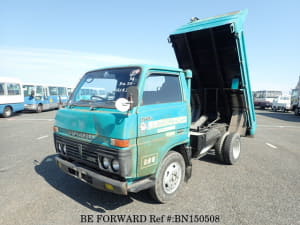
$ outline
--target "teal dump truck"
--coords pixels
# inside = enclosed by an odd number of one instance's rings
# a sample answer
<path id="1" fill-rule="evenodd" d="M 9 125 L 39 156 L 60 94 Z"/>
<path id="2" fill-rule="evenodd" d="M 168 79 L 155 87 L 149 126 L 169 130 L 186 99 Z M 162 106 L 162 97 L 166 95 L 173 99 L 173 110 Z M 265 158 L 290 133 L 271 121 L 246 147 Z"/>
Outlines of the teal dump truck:
<path id="1" fill-rule="evenodd" d="M 192 173 L 192 158 L 199 158 L 212 151 L 222 163 L 233 164 L 239 159 L 241 148 L 241 137 L 255 134 L 256 121 L 246 57 L 243 27 L 246 11 L 241 11 L 217 17 L 201 20 L 196 18 L 170 35 L 169 40 L 172 44 L 179 64 L 179 68 L 150 65 L 132 65 L 103 68 L 87 72 L 82 78 L 75 89 L 66 107 L 59 110 L 56 116 L 54 130 L 54 140 L 57 154 L 56 159 L 57 164 L 64 172 L 81 180 L 99 189 L 125 195 L 129 193 L 149 189 L 154 199 L 163 203 L 173 198 L 184 182 L 190 178 Z M 87 92 L 88 88 L 93 92 Z"/>

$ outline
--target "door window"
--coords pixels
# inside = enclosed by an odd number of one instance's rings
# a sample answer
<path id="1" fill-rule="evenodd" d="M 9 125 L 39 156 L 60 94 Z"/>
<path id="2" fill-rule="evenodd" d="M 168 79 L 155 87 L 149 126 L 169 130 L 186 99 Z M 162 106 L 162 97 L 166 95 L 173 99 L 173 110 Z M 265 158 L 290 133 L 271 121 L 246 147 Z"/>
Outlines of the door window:
<path id="1" fill-rule="evenodd" d="M 144 90 L 143 94 L 142 105 L 160 104 L 163 103 L 178 102 L 182 101 L 182 96 L 180 84 L 178 76 L 172 75 L 157 74 L 153 74 L 149 76 L 148 76 L 145 82 Z"/>
<path id="2" fill-rule="evenodd" d="M 62 96 L 66 96 L 67 94 L 66 88 L 62 87 L 58 87 L 58 95 Z"/>
<path id="3" fill-rule="evenodd" d="M 36 96 L 43 96 L 43 90 L 42 86 L 37 86 L 36 89 Z"/>
<path id="4" fill-rule="evenodd" d="M 55 96 L 58 95 L 58 88 L 56 87 L 49 87 L 49 91 L 51 96 Z"/>

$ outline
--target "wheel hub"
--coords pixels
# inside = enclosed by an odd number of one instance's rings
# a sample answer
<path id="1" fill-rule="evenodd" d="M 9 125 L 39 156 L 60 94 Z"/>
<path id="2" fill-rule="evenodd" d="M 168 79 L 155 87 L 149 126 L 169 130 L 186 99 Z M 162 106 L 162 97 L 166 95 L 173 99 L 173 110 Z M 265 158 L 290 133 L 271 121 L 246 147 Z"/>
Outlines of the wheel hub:
<path id="1" fill-rule="evenodd" d="M 4 112 L 5 117 L 7 117 L 11 116 L 11 109 L 7 107 L 5 107 Z"/>
<path id="2" fill-rule="evenodd" d="M 172 162 L 167 168 L 164 174 L 163 183 L 163 188 L 166 193 L 170 194 L 174 192 L 175 192 L 179 185 L 181 180 L 181 177 L 182 169 L 179 163 L 177 162 Z"/>
<path id="3" fill-rule="evenodd" d="M 233 155 L 234 159 L 237 159 L 239 157 L 240 151 L 240 142 L 241 141 L 237 140 L 233 143 Z"/>

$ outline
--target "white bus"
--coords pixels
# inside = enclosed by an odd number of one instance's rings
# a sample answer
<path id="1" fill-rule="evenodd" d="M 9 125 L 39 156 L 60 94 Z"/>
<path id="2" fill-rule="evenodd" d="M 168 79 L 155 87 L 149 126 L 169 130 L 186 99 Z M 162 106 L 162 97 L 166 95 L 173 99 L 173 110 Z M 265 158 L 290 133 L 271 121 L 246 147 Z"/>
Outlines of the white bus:
<path id="1" fill-rule="evenodd" d="M 267 108 L 272 107 L 273 100 L 282 95 L 282 92 L 280 91 L 266 90 L 262 90 L 264 91 L 255 91 L 254 94 L 254 103 L 255 107 L 259 107 L 262 109 L 263 109 Z"/>
<path id="2" fill-rule="evenodd" d="M 13 78 L 0 77 L 0 115 L 4 117 L 9 117 L 15 112 L 24 110 L 24 97 L 22 89 L 22 85 L 20 81 L 20 80 Z"/>

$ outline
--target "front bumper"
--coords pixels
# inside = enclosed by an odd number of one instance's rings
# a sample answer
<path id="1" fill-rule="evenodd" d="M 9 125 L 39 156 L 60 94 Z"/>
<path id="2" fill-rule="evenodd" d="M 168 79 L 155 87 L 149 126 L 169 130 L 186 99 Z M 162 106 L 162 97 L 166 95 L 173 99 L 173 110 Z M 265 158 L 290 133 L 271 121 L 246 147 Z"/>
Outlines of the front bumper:
<path id="1" fill-rule="evenodd" d="M 35 111 L 37 109 L 37 105 L 35 104 L 25 104 L 24 106 L 24 110 L 29 111 Z"/>
<path id="2" fill-rule="evenodd" d="M 57 164 L 61 170 L 67 174 L 72 176 L 98 189 L 111 192 L 117 194 L 126 195 L 130 192 L 136 192 L 152 187 L 154 184 L 154 180 L 150 178 L 145 178 L 137 181 L 128 185 L 128 181 L 120 181 L 104 176 L 93 171 L 81 165 L 78 165 L 65 160 L 58 156 L 56 156 L 55 159 Z"/>

